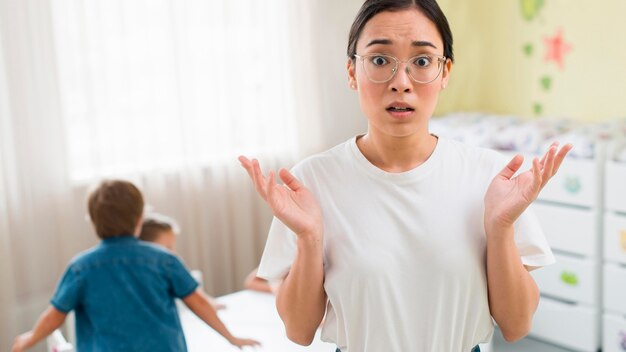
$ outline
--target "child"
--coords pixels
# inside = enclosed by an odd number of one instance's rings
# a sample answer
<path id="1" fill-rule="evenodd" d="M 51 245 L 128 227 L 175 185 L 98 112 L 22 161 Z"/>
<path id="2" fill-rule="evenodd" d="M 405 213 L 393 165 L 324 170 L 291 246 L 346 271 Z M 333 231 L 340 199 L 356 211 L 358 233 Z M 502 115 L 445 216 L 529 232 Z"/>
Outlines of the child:
<path id="1" fill-rule="evenodd" d="M 139 238 L 144 241 L 153 243 L 164 247 L 174 253 L 176 252 L 176 243 L 177 237 L 180 233 L 180 230 L 176 222 L 172 219 L 164 215 L 156 213 L 150 213 L 144 217 L 144 218 Z M 216 302 L 214 298 L 206 294 L 205 295 L 215 310 L 225 309 L 225 305 Z M 198 271 L 192 271 L 191 274 L 200 284 L 201 280 L 201 277 L 195 277 L 194 274 L 199 274 Z"/>
<path id="2" fill-rule="evenodd" d="M 74 258 L 65 272 L 51 300 L 51 305 L 41 316 L 33 329 L 16 337 L 12 351 L 19 352 L 32 347 L 62 325 L 68 312 L 74 309 L 76 317 L 77 351 L 186 351 L 186 343 L 173 298 L 181 298 L 192 311 L 236 346 L 257 345 L 255 340 L 237 338 L 231 335 L 218 318 L 215 312 L 197 288 L 198 284 L 175 255 L 139 241 L 136 237 L 141 227 L 144 202 L 141 192 L 130 182 L 113 180 L 103 182 L 89 196 L 88 209 L 91 220 L 101 243 Z"/>

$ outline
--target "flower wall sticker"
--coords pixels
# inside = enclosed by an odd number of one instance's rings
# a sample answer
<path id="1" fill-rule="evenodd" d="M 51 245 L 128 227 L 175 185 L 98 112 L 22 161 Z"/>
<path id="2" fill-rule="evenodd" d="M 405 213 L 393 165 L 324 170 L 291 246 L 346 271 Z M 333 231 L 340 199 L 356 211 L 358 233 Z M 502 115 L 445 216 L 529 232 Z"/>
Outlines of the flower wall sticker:
<path id="1" fill-rule="evenodd" d="M 572 46 L 564 41 L 563 36 L 563 32 L 560 28 L 555 35 L 551 37 L 544 38 L 544 42 L 546 49 L 545 62 L 554 61 L 561 70 L 565 69 L 564 68 L 564 59 L 565 55 L 572 51 Z"/>

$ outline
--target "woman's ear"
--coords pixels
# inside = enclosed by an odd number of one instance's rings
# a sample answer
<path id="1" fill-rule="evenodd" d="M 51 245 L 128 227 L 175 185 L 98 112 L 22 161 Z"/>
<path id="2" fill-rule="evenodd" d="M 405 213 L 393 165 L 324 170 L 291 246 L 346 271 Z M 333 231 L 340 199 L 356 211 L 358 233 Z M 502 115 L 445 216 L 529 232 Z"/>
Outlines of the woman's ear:
<path id="1" fill-rule="evenodd" d="M 441 88 L 442 90 L 446 88 L 448 84 L 450 74 L 452 67 L 452 62 L 450 59 L 446 59 L 446 61 L 443 68 L 442 75 Z"/>
<path id="2" fill-rule="evenodd" d="M 358 89 L 357 85 L 355 69 L 355 64 L 352 58 L 349 58 L 347 62 L 347 67 L 346 65 L 348 76 L 348 83 L 351 89 L 356 90 Z"/>

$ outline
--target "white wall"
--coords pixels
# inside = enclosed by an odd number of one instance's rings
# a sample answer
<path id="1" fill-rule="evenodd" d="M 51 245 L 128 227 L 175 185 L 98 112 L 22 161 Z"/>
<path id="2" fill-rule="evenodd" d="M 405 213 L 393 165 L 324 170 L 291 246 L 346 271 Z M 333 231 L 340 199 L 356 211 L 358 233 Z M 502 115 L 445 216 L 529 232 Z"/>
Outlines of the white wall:
<path id="1" fill-rule="evenodd" d="M 314 69 L 319 73 L 319 96 L 321 100 L 320 116 L 324 140 L 323 145 L 330 147 L 340 143 L 355 135 L 365 133 L 367 126 L 366 121 L 360 110 L 356 93 L 349 88 L 347 81 L 347 72 L 346 68 L 347 58 L 346 52 L 349 29 L 362 3 L 362 0 L 319 0 L 313 10 L 311 17 L 314 28 L 314 52 L 316 57 Z"/>

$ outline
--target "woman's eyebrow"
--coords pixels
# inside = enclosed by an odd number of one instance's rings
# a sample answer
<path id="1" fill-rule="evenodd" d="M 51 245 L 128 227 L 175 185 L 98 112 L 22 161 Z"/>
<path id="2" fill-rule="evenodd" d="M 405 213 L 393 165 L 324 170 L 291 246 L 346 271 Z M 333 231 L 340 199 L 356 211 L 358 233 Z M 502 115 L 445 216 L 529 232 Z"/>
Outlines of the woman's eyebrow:
<path id="1" fill-rule="evenodd" d="M 374 45 L 380 44 L 383 45 L 391 45 L 392 43 L 392 41 L 388 39 L 374 39 L 370 41 L 366 46 L 367 47 Z"/>
<path id="2" fill-rule="evenodd" d="M 433 43 L 426 41 L 413 41 L 412 44 L 412 46 L 420 47 L 425 46 L 429 46 L 435 49 L 437 49 L 437 48 Z"/>
<path id="3" fill-rule="evenodd" d="M 389 39 L 374 39 L 369 42 L 366 46 L 367 47 L 374 45 L 390 45 L 394 43 Z M 421 47 L 428 46 L 437 49 L 437 47 L 432 43 L 428 41 L 413 41 L 411 45 L 417 47 Z"/>

